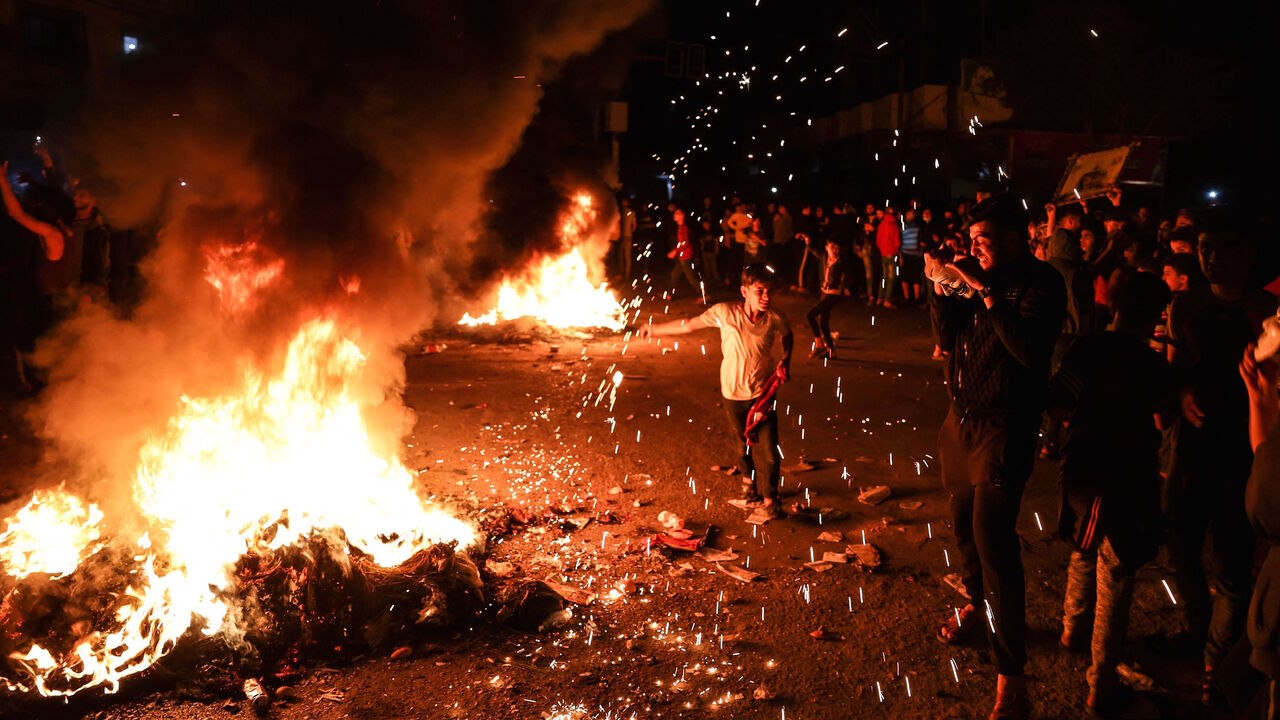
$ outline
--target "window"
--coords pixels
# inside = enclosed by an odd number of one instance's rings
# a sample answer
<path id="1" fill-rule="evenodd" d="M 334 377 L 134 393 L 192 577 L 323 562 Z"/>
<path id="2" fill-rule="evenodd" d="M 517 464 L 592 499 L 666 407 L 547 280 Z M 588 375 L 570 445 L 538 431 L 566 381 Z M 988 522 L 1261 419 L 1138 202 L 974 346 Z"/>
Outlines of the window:
<path id="1" fill-rule="evenodd" d="M 123 35 L 123 53 L 127 55 L 137 52 L 139 48 L 139 41 L 136 36 L 128 35 Z"/>

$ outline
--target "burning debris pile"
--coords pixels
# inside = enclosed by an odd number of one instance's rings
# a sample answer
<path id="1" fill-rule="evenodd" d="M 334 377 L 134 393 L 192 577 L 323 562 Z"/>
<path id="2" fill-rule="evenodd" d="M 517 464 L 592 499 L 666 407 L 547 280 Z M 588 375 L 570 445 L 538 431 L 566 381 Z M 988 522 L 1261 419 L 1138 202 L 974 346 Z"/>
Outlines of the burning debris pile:
<path id="1" fill-rule="evenodd" d="M 0 617 L 6 654 L 5 684 L 16 691 L 65 696 L 98 686 L 114 692 L 124 677 L 143 671 L 171 651 L 188 633 L 221 638 L 230 646 L 268 658 L 322 639 L 344 638 L 351 630 L 403 617 L 405 623 L 435 625 L 469 614 L 482 603 L 478 573 L 468 557 L 454 552 L 479 546 L 475 528 L 415 494 L 412 475 L 397 458 L 376 453 L 351 389 L 365 358 L 331 320 L 309 322 L 292 341 L 280 373 L 270 379 L 246 370 L 240 394 L 208 399 L 186 399 L 163 433 L 143 445 L 133 491 L 145 528 L 106 528 L 102 511 L 63 491 L 39 493 L 8 522 L 0 541 L 4 597 Z"/>
<path id="2" fill-rule="evenodd" d="M 630 308 L 638 306 L 640 300 L 622 304 L 605 283 L 594 284 L 592 278 L 601 276 L 599 256 L 592 256 L 591 247 L 600 244 L 601 229 L 596 221 L 599 214 L 591 195 L 579 193 L 566 213 L 560 232 L 560 247 L 565 249 L 561 255 L 541 257 L 517 275 L 504 277 L 498 291 L 496 303 L 490 310 L 476 317 L 465 312 L 458 325 L 471 327 L 530 318 L 554 328 L 589 328 L 624 329 Z"/>

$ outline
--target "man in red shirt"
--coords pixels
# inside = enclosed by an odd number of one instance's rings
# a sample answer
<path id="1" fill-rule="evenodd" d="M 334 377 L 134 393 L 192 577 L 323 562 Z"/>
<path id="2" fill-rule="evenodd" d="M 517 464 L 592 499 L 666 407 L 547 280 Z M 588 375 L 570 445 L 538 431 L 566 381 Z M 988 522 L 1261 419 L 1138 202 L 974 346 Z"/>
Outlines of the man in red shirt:
<path id="1" fill-rule="evenodd" d="M 901 247 L 901 233 L 897 216 L 893 207 L 886 207 L 884 216 L 876 230 L 876 244 L 881 260 L 881 285 L 878 305 L 891 309 L 897 306 L 892 302 L 896 288 L 898 272 L 898 257 Z"/>

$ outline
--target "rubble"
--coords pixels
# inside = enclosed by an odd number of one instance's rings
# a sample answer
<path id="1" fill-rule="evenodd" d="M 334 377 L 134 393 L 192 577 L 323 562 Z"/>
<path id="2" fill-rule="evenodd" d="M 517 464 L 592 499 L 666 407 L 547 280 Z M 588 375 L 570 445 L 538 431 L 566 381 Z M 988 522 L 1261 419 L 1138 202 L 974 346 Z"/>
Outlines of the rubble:
<path id="1" fill-rule="evenodd" d="M 950 573 L 943 577 L 943 582 L 957 592 L 967 599 L 971 600 L 961 577 L 958 573 Z"/>
<path id="2" fill-rule="evenodd" d="M 244 680 L 243 687 L 243 693 L 256 713 L 263 714 L 269 710 L 271 704 L 271 700 L 259 680 L 252 678 Z"/>
<path id="3" fill-rule="evenodd" d="M 796 503 L 788 508 L 790 517 L 797 520 L 813 525 L 821 525 L 837 521 L 848 517 L 848 513 L 842 510 L 828 506 L 815 508 L 811 506 L 806 506 Z"/>
<path id="4" fill-rule="evenodd" d="M 399 646 L 390 655 L 390 660 L 399 660 L 409 658 L 413 653 L 412 647 L 407 646 Z"/>
<path id="5" fill-rule="evenodd" d="M 684 519 L 669 511 L 664 511 L 659 512 L 658 519 L 659 523 L 664 527 L 670 530 L 675 530 L 684 529 Z"/>
<path id="6" fill-rule="evenodd" d="M 861 570 L 866 571 L 871 571 L 877 569 L 881 564 L 881 557 L 879 551 L 873 546 L 869 544 L 862 544 L 858 545 L 850 545 L 846 547 L 846 553 L 848 557 L 852 559 L 852 563 Z"/>
<path id="7" fill-rule="evenodd" d="M 858 501 L 864 504 L 871 505 L 876 505 L 888 499 L 891 495 L 891 491 L 889 487 L 885 485 L 879 485 L 863 489 L 858 496 Z"/>
<path id="8" fill-rule="evenodd" d="M 745 583 L 750 583 L 760 577 L 760 574 L 740 567 L 721 563 L 717 563 L 716 566 L 721 572 L 735 579 Z"/>
<path id="9" fill-rule="evenodd" d="M 511 576 L 515 571 L 515 565 L 509 562 L 497 561 L 490 559 L 485 562 L 485 570 L 490 574 L 499 579 L 504 579 Z"/>
<path id="10" fill-rule="evenodd" d="M 810 636 L 817 640 L 834 641 L 842 641 L 844 636 L 829 630 L 822 626 L 818 626 L 820 627 L 810 633 Z"/>
<path id="11" fill-rule="evenodd" d="M 586 606 L 592 604 L 597 598 L 596 594 L 587 590 L 559 583 L 552 580 L 547 580 L 543 582 L 554 592 L 569 602 L 577 605 Z"/>
<path id="12" fill-rule="evenodd" d="M 839 531 L 824 531 L 817 536 L 816 540 L 820 542 L 839 543 L 844 541 L 844 534 Z"/>
<path id="13" fill-rule="evenodd" d="M 535 580 L 526 580 L 508 586 L 499 594 L 496 621 L 520 630 L 529 631 L 542 631 L 558 626 L 572 617 L 571 611 L 566 617 L 567 601 L 546 583 Z"/>
<path id="14" fill-rule="evenodd" d="M 722 550 L 703 545 L 696 553 L 699 558 L 711 563 L 730 561 L 738 559 L 739 555 L 731 550 Z"/>

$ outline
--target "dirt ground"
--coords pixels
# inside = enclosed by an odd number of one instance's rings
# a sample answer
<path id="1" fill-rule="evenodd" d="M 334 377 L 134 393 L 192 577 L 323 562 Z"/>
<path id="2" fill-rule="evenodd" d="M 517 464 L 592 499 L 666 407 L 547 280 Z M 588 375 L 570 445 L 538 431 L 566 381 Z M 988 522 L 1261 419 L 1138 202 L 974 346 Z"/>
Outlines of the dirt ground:
<path id="1" fill-rule="evenodd" d="M 780 392 L 785 501 L 848 513 L 820 526 L 797 516 L 754 527 L 727 500 L 736 496 L 740 480 L 710 468 L 731 464 L 734 447 L 718 400 L 718 339 L 712 330 L 651 346 L 615 335 L 549 337 L 445 334 L 423 340 L 437 351 L 408 356 L 406 401 L 419 413 L 415 432 L 406 442 L 406 464 L 420 472 L 423 491 L 471 508 L 520 507 L 537 514 L 564 507 L 616 522 L 566 530 L 559 523 L 537 522 L 494 541 L 488 560 L 513 563 L 518 574 L 588 589 L 599 596 L 558 630 L 528 634 L 485 622 L 432 643 L 417 643 L 408 659 L 368 656 L 313 671 L 295 687 L 296 701 L 275 703 L 269 714 L 281 718 L 863 718 L 976 718 L 988 712 L 996 679 L 984 647 L 947 648 L 934 639 L 938 625 L 963 599 L 942 581 L 957 561 L 935 457 L 936 432 L 948 404 L 940 364 L 931 360 L 927 312 L 918 308 L 873 313 L 851 300 L 836 309 L 839 361 L 806 361 L 809 333 L 802 325 L 808 297 L 784 294 L 776 303 L 796 327 L 798 344 L 792 381 Z M 1057 646 L 1067 548 L 1052 536 L 1057 507 L 1055 467 L 1040 462 L 1024 500 L 1020 525 L 1027 571 L 1029 676 L 1038 718 L 1086 718 L 1085 658 Z M 1171 574 L 1159 561 L 1141 570 L 1132 616 L 1128 661 L 1155 680 L 1155 691 L 1142 693 L 1132 717 L 1199 717 L 1195 652 L 1169 650 L 1160 642 L 1182 622 L 1161 581 Z M 221 718 L 254 715 L 247 702 L 185 700 L 164 684 L 119 697 L 10 708 L 13 717 Z M 729 564 L 761 574 L 746 584 L 694 554 L 646 549 L 661 511 L 674 512 L 713 546 L 740 556 Z M 24 494 L 40 475 L 40 453 L 12 419 L 13 407 L 2 444 L 10 496 Z M 805 563 L 864 541 L 879 550 L 883 563 L 871 573 L 840 563 L 820 573 Z M 874 507 L 857 502 L 859 487 L 890 486 L 893 497 Z M 695 303 L 671 304 L 671 316 L 699 312 Z M 823 531 L 843 532 L 843 543 L 818 542 Z M 614 400 L 608 390 L 615 369 L 623 374 Z M 621 580 L 639 590 L 611 596 Z M 835 639 L 810 637 L 821 626 Z"/>

